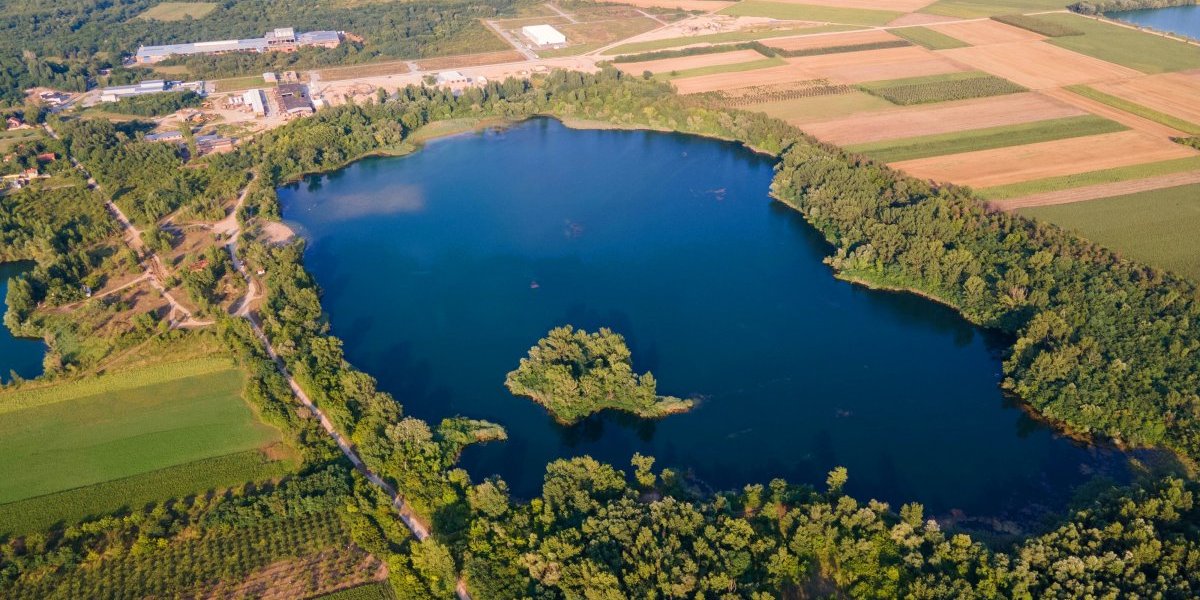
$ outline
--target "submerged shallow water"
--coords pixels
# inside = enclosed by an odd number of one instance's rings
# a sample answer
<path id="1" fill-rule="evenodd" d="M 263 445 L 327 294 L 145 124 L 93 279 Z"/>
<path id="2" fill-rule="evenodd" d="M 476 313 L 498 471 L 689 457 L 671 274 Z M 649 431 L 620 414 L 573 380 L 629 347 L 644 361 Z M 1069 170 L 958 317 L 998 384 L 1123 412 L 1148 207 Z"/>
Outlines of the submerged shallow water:
<path id="1" fill-rule="evenodd" d="M 46 346 L 41 340 L 18 338 L 14 337 L 8 328 L 0 325 L 0 382 L 8 383 L 13 372 L 23 378 L 32 378 L 41 375 Z M 30 267 L 30 263 L 2 263 L 0 267 L 0 304 L 7 300 L 9 278 L 19 275 Z"/>
<path id="2" fill-rule="evenodd" d="M 323 303 L 352 363 L 370 373 L 415 416 L 433 422 L 455 414 L 491 420 L 506 426 L 510 440 L 467 449 L 462 462 L 476 480 L 499 473 L 521 497 L 538 493 L 547 461 L 586 453 L 624 469 L 634 451 L 647 454 L 718 489 L 779 477 L 822 485 L 826 473 L 838 464 L 849 468 L 851 494 L 894 502 L 921 501 L 936 514 L 960 508 L 969 515 L 1013 515 L 1029 504 L 1061 508 L 1073 489 L 1097 473 L 1126 478 L 1126 458 L 1118 452 L 1079 446 L 1024 416 L 998 390 L 1004 341 L 973 327 L 951 310 L 911 295 L 871 291 L 836 280 L 822 259 L 830 249 L 797 213 L 768 199 L 773 161 L 732 144 L 686 136 L 648 132 L 569 130 L 554 120 L 536 120 L 511 128 L 437 141 L 408 157 L 364 160 L 335 173 L 280 190 L 285 217 L 309 242 L 305 262 L 324 289 Z M 550 328 L 567 323 L 592 330 L 606 325 L 627 336 L 637 371 L 653 370 L 661 393 L 701 399 L 692 412 L 648 422 L 618 413 L 602 413 L 574 427 L 559 427 L 540 406 L 505 391 L 504 376 Z"/>
<path id="3" fill-rule="evenodd" d="M 1107 17 L 1154 29 L 1173 33 L 1200 40 L 1200 5 L 1183 6 L 1125 11 L 1117 11 L 1105 13 Z"/>

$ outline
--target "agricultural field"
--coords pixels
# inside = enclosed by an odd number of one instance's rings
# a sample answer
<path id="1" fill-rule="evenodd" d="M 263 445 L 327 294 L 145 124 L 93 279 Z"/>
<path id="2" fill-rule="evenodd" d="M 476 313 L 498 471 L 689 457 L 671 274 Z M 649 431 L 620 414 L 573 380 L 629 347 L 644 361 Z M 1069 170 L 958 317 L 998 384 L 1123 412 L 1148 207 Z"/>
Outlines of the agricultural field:
<path id="1" fill-rule="evenodd" d="M 137 18 L 146 20 L 167 21 L 178 21 L 186 18 L 199 19 L 207 15 L 217 8 L 217 3 L 209 2 L 162 2 L 142 12 Z"/>
<path id="2" fill-rule="evenodd" d="M 732 5 L 735 1 L 715 0 L 610 0 L 615 4 L 627 5 L 642 8 L 657 8 L 709 12 L 716 11 Z"/>
<path id="3" fill-rule="evenodd" d="M 939 24 L 935 24 L 928 27 L 934 31 L 964 42 L 958 47 L 1041 41 L 1044 37 L 1030 31 L 1010 26 L 994 20 L 982 20 Z"/>
<path id="4" fill-rule="evenodd" d="M 796 37 L 769 41 L 764 43 L 771 48 L 788 52 L 824 49 L 834 47 L 848 47 L 887 42 L 896 42 L 900 39 L 885 30 L 876 30 L 872 29 L 845 33 L 839 35 Z"/>
<path id="5" fill-rule="evenodd" d="M 998 148 L 1017 146 L 1042 142 L 1123 131 L 1126 127 L 1113 121 L 1090 115 L 1052 120 L 926 136 L 866 144 L 846 146 L 847 150 L 863 154 L 881 162 L 893 162 Z"/>
<path id="6" fill-rule="evenodd" d="M 249 76 L 221 79 L 212 82 L 217 92 L 225 92 L 242 91 L 262 87 L 267 84 L 261 75 L 251 75 Z"/>
<path id="7" fill-rule="evenodd" d="M 632 74 L 640 74 L 646 71 L 657 74 L 675 71 L 687 71 L 693 69 L 749 62 L 764 58 L 763 55 L 753 50 L 731 50 L 727 52 L 711 53 L 626 63 L 617 63 L 617 67 L 621 70 Z"/>
<path id="8" fill-rule="evenodd" d="M 895 104 L 902 106 L 964 100 L 1025 92 L 1024 88 L 1009 81 L 985 73 L 967 72 L 923 77 L 917 77 L 871 82 L 858 85 L 862 90 L 881 97 Z"/>
<path id="9" fill-rule="evenodd" d="M 63 384 L 5 391 L 0 397 L 4 418 L 0 424 L 0 504 L 133 476 L 204 459 L 267 447 L 280 442 L 279 432 L 257 420 L 240 396 L 245 375 L 224 358 L 201 358 L 103 375 Z"/>
<path id="10" fill-rule="evenodd" d="M 987 187 L 976 190 L 980 197 L 992 202 L 1003 202 L 1028 196 L 1081 188 L 1087 186 L 1109 185 L 1138 180 L 1153 178 L 1160 178 L 1192 172 L 1200 172 L 1200 155 L 1189 157 L 1110 168 L 1085 171 L 1071 175 L 1033 179 L 1017 183 Z"/>
<path id="11" fill-rule="evenodd" d="M 925 27 L 906 27 L 890 30 L 894 35 L 930 50 L 941 50 L 965 47 L 969 45 L 967 42 L 937 30 Z"/>
<path id="12" fill-rule="evenodd" d="M 760 58 L 746 62 L 700 67 L 684 70 L 672 71 L 658 76 L 665 80 L 672 80 L 716 74 L 737 73 L 778 66 L 786 63 L 781 58 Z"/>
<path id="13" fill-rule="evenodd" d="M 1039 16 L 1023 15 L 1004 15 L 992 17 L 995 21 L 1032 32 L 1040 36 L 1052 38 L 1068 36 L 1083 35 L 1083 32 L 1067 23 L 1044 19 Z"/>
<path id="14" fill-rule="evenodd" d="M 1031 89 L 1043 89 L 1135 77 L 1139 75 L 1138 71 L 1061 48 L 1046 41 L 1003 43 L 947 50 L 942 52 L 947 57 Z M 1079 39 L 1075 37 L 1058 39 Z"/>
<path id="15" fill-rule="evenodd" d="M 6 152 L 10 149 L 26 141 L 32 141 L 38 138 L 41 134 L 40 129 L 20 129 L 16 130 L 0 130 L 0 152 Z"/>
<path id="16" fill-rule="evenodd" d="M 381 583 L 373 583 L 331 593 L 314 598 L 313 600 L 394 600 L 394 596 L 389 587 Z"/>
<path id="17" fill-rule="evenodd" d="M 1061 10 L 1072 3 L 1068 0 L 940 0 L 920 11 L 929 14 L 965 18 L 985 17 L 999 15 Z"/>
<path id="18" fill-rule="evenodd" d="M 1188 135 L 1200 135 L 1200 124 L 1171 115 L 1116 95 L 1110 94 L 1090 86 L 1073 86 L 1068 88 L 1071 92 L 1166 126 Z M 1200 111 L 1196 107 L 1195 96 L 1190 102 L 1185 101 L 1178 103 L 1170 102 L 1175 98 L 1168 98 L 1167 102 L 1173 110 L 1178 110 L 1186 113 L 1191 117 L 1200 116 Z M 1110 90 L 1123 90 L 1119 83 L 1104 88 Z M 1140 97 L 1135 92 L 1133 97 Z"/>
<path id="19" fill-rule="evenodd" d="M 965 67 L 942 56 L 918 46 L 790 58 L 787 62 L 813 78 L 826 78 L 837 83 L 852 84 L 892 79 L 941 75 L 966 71 Z"/>
<path id="20" fill-rule="evenodd" d="M 1200 47 L 1074 14 L 1053 14 L 1038 16 L 1043 20 L 1064 25 L 1081 31 L 1082 35 L 1053 38 L 1047 42 L 1062 48 L 1148 74 L 1179 71 L 1200 68 Z"/>
<path id="21" fill-rule="evenodd" d="M 1083 202 L 1021 209 L 1019 214 L 1047 221 L 1078 232 L 1085 237 L 1109 248 L 1128 258 L 1142 261 L 1200 281 L 1200 235 L 1195 235 L 1200 229 L 1200 185 L 1189 185 Z"/>
<path id="22" fill-rule="evenodd" d="M 895 11 L 810 5 L 762 0 L 746 0 L 719 12 L 726 15 L 739 16 L 762 17 L 784 20 L 837 23 L 855 25 L 878 26 L 884 25 L 903 14 Z"/>
<path id="23" fill-rule="evenodd" d="M 610 55 L 632 54 L 702 44 L 715 44 L 750 41 L 834 32 L 854 30 L 858 27 L 843 25 L 820 25 L 816 26 L 792 28 L 776 28 L 735 31 L 632 42 L 616 46 L 605 53 Z"/>
<path id="24" fill-rule="evenodd" d="M 803 127 L 806 122 L 886 109 L 893 105 L 875 96 L 855 90 L 847 93 L 762 102 L 741 106 L 746 110 L 761 112 Z"/>

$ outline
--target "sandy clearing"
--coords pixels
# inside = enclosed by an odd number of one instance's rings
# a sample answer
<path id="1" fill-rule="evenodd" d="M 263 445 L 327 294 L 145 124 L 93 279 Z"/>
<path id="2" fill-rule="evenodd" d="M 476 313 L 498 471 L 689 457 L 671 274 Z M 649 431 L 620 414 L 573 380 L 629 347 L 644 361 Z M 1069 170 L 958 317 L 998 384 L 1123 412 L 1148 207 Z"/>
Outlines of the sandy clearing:
<path id="1" fill-rule="evenodd" d="M 1141 76 L 1142 74 L 1131 69 L 1089 57 L 1043 42 L 1035 41 L 977 46 L 945 50 L 941 54 L 976 68 L 1004 78 L 1031 89 L 1043 89 L 1077 84 L 1116 80 Z"/>
<path id="2" fill-rule="evenodd" d="M 1102 83 L 1092 86 L 1097 90 L 1117 96 L 1167 114 L 1195 123 L 1200 124 L 1200 77 L 1183 74 L 1173 73 L 1145 77 L 1117 82 Z"/>
<path id="3" fill-rule="evenodd" d="M 816 79 L 817 76 L 791 65 L 780 65 L 782 66 L 745 71 L 706 75 L 672 80 L 680 94 L 686 94 L 724 90 L 728 90 L 745 87 L 772 85 L 798 81 Z"/>
<path id="4" fill-rule="evenodd" d="M 1144 163 L 1155 162 L 1198 155 L 1196 151 L 1157 136 L 1137 131 L 1125 131 L 1116 133 L 1070 139 L 892 163 L 892 167 L 902 170 L 918 178 L 945 181 L 981 188 Z"/>
<path id="5" fill-rule="evenodd" d="M 723 9 L 736 3 L 732 1 L 704 0 L 607 0 L 615 4 L 622 4 L 642 8 L 662 8 L 709 12 Z"/>
<path id="6" fill-rule="evenodd" d="M 1137 193 L 1200 183 L 1200 172 L 1193 171 L 1127 181 L 1086 186 L 1064 190 L 1043 193 L 1005 200 L 988 202 L 990 206 L 1008 211 L 1024 208 L 1072 203 Z"/>
<path id="7" fill-rule="evenodd" d="M 988 20 L 941 24 L 929 27 L 941 33 L 951 36 L 973 46 L 977 46 L 1004 43 L 1039 41 L 1044 37 L 1033 32 L 988 19 Z"/>
<path id="8" fill-rule="evenodd" d="M 681 57 L 629 63 L 617 63 L 616 65 L 619 69 L 628 73 L 640 74 L 647 70 L 656 73 L 666 73 L 696 68 L 749 62 L 764 59 L 763 55 L 753 50 L 737 50 L 728 52 Z"/>
<path id="9" fill-rule="evenodd" d="M 770 47 L 785 50 L 800 50 L 891 41 L 900 39 L 884 30 L 864 30 L 825 35 L 761 40 L 762 43 Z"/>
<path id="10" fill-rule="evenodd" d="M 834 83 L 854 84 L 863 82 L 914 77 L 971 70 L 968 67 L 921 47 L 912 46 L 886 49 L 792 58 L 786 59 L 789 64 L 818 77 L 827 78 Z"/>
<path id="11" fill-rule="evenodd" d="M 800 125 L 806 132 L 830 143 L 847 145 L 946 133 L 1075 116 L 1086 114 L 1084 110 L 1036 93 L 1022 93 L 939 104 L 907 107 L 878 112 L 859 114 L 852 117 Z"/>
<path id="12" fill-rule="evenodd" d="M 785 4 L 797 4 L 841 8 L 875 10 L 912 13 L 931 4 L 936 0 L 772 0 L 772 1 Z"/>

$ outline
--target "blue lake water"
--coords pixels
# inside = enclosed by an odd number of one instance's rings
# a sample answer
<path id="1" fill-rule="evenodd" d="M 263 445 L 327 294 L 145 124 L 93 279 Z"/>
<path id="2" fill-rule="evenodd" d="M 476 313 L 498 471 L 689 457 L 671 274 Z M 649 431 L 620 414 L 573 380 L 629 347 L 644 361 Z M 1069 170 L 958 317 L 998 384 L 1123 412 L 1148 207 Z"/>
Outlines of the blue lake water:
<path id="1" fill-rule="evenodd" d="M 404 405 L 406 413 L 434 422 L 454 414 L 491 420 L 506 426 L 510 440 L 467 449 L 462 461 L 475 480 L 498 473 L 524 498 L 538 493 L 547 461 L 586 453 L 625 469 L 634 451 L 658 457 L 657 467 L 674 467 L 720 490 L 780 477 L 822 485 L 827 471 L 841 464 L 850 470 L 849 492 L 894 502 L 921 501 L 937 514 L 960 508 L 969 515 L 1014 514 L 1029 503 L 1061 507 L 1074 487 L 1098 473 L 1125 478 L 1127 459 L 1115 451 L 1081 447 L 1024 416 L 998 389 L 1003 341 L 968 324 L 951 310 L 910 295 L 874 292 L 836 280 L 822 259 L 830 249 L 798 214 L 768 199 L 773 161 L 732 144 L 660 132 L 573 131 L 552 120 L 536 120 L 515 127 L 440 140 L 407 157 L 363 160 L 340 171 L 279 190 L 286 218 L 309 242 L 305 262 L 324 289 L 323 304 L 351 362 L 370 373 Z M 557 425 L 540 406 L 505 391 L 504 376 L 548 330 L 564 323 L 590 329 L 607 326 L 627 336 L 637 370 L 653 370 L 661 393 L 701 399 L 694 411 L 652 422 L 605 412 L 570 428 Z"/>
<path id="2" fill-rule="evenodd" d="M 32 378 L 41 374 L 46 345 L 42 341 L 14 337 L 7 327 L 0 326 L 0 381 L 7 382 L 11 379 L 10 372 L 15 372 L 23 378 Z M 29 268 L 30 264 L 14 263 L 0 264 L 0 302 L 7 299 L 9 278 L 16 276 Z"/>
<path id="3" fill-rule="evenodd" d="M 1200 40 L 1200 6 L 1194 5 L 1185 6 L 1125 11 L 1119 11 L 1104 13 L 1106 17 L 1181 35 Z"/>

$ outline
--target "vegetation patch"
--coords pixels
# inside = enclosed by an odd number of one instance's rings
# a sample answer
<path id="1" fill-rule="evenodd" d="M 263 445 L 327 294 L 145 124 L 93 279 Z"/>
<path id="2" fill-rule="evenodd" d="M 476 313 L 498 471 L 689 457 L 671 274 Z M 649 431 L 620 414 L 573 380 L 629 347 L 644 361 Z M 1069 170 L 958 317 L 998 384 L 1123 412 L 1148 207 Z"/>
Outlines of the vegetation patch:
<path id="1" fill-rule="evenodd" d="M 384 583 L 376 582 L 323 595 L 312 600 L 395 600 L 395 597 L 388 585 Z"/>
<path id="2" fill-rule="evenodd" d="M 777 48 L 770 48 L 776 55 L 787 57 L 797 57 L 822 55 L 868 51 L 911 46 L 911 42 L 901 39 L 855 44 L 786 50 Z"/>
<path id="3" fill-rule="evenodd" d="M 180 92 L 169 92 L 143 95 L 120 99 L 115 102 L 98 104 L 97 108 L 103 112 L 124 115 L 149 116 L 158 116 L 173 113 L 183 108 L 196 107 L 202 103 L 203 98 L 195 92 L 189 90 Z"/>
<path id="4" fill-rule="evenodd" d="M 1066 88 L 1074 93 L 1167 126 L 1190 135 L 1200 135 L 1200 125 L 1184 120 L 1136 103 L 1098 90 L 1087 85 L 1076 85 Z"/>
<path id="5" fill-rule="evenodd" d="M 966 47 L 970 44 L 953 37 L 926 27 L 903 27 L 889 30 L 892 34 L 931 50 L 942 50 Z"/>
<path id="6" fill-rule="evenodd" d="M 667 59 L 710 54 L 718 54 L 741 50 L 753 50 L 768 58 L 774 56 L 777 51 L 759 42 L 747 42 L 747 43 L 701 46 L 697 46 L 675 50 L 665 50 L 617 56 L 612 62 L 617 63 L 628 63 Z"/>
<path id="7" fill-rule="evenodd" d="M 515 395 L 528 397 L 545 407 L 560 424 L 571 425 L 599 411 L 613 409 L 632 413 L 642 418 L 657 418 L 689 410 L 693 405 L 693 401 L 656 394 L 656 381 L 650 372 L 640 375 L 633 373 L 631 354 L 622 336 L 604 328 L 593 334 L 568 326 L 554 328 L 530 350 L 528 358 L 521 359 L 519 367 L 506 376 L 505 386 Z"/>
<path id="8" fill-rule="evenodd" d="M 991 17 L 996 21 L 1033 32 L 1050 38 L 1083 35 L 1083 31 L 1064 23 L 1051 21 L 1035 16 L 1014 14 L 1012 15 L 1002 15 Z"/>
<path id="9" fill-rule="evenodd" d="M 250 89 L 263 87 L 267 84 L 261 75 L 250 75 L 248 76 L 222 79 L 212 82 L 217 92 L 226 92 L 247 90 Z M 324 77 L 324 72 L 322 72 L 322 79 L 333 79 Z"/>
<path id="10" fill-rule="evenodd" d="M 137 18 L 141 19 L 159 21 L 179 21 L 187 18 L 196 19 L 202 18 L 217 8 L 217 4 L 212 2 L 162 2 L 140 13 Z"/>
<path id="11" fill-rule="evenodd" d="M 966 18 L 973 18 L 1007 14 L 1017 14 L 1044 11 L 1060 10 L 1066 7 L 1068 0 L 941 0 L 921 10 L 921 12 L 932 14 Z"/>
<path id="12" fill-rule="evenodd" d="M 258 422 L 240 395 L 246 376 L 231 365 L 223 370 L 177 377 L 163 377 L 131 388 L 111 380 L 124 378 L 119 372 L 77 382 L 71 386 L 91 387 L 93 392 L 76 398 L 41 404 L 6 413 L 0 424 L 0 502 L 9 502 L 107 481 L 211 457 L 257 448 L 279 441 L 279 431 Z"/>
<path id="13" fill-rule="evenodd" d="M 658 75 L 659 79 L 668 80 L 722 73 L 748 71 L 782 65 L 787 62 L 780 58 L 766 58 L 758 60 L 724 65 L 714 65 L 676 71 Z"/>
<path id="14" fill-rule="evenodd" d="M 825 79 L 807 80 L 778 84 L 746 87 L 716 92 L 711 94 L 722 106 L 735 107 L 761 103 L 844 95 L 855 93 L 855 88 L 842 84 L 832 84 Z"/>
<path id="15" fill-rule="evenodd" d="M 891 109 L 894 105 L 881 98 L 853 89 L 843 93 L 779 100 L 769 100 L 753 104 L 743 105 L 745 109 L 766 114 L 787 121 L 807 119 L 812 120 L 839 117 L 862 112 Z"/>
<path id="16" fill-rule="evenodd" d="M 1028 181 L 980 189 L 976 191 L 980 197 L 987 200 L 1003 200 L 1025 196 L 1037 193 L 1056 191 L 1091 185 L 1119 182 L 1153 177 L 1200 169 L 1200 156 L 1196 156 L 1157 162 L 1147 163 Z"/>
<path id="17" fill-rule="evenodd" d="M 645 52 L 701 44 L 716 44 L 757 40 L 819 33 L 847 31 L 860 28 L 848 25 L 821 25 L 810 27 L 787 29 L 768 29 L 753 31 L 744 31 L 730 32 L 638 42 L 633 42 L 621 45 L 606 52 L 613 55 Z"/>
<path id="18" fill-rule="evenodd" d="M 1109 133 L 1127 129 L 1123 124 L 1092 115 L 1083 115 L 1035 122 L 903 139 L 848 146 L 845 150 L 867 155 L 876 160 L 886 163 L 967 152 Z"/>
<path id="19" fill-rule="evenodd" d="M 1073 14 L 1040 14 L 1039 19 L 1083 31 L 1082 35 L 1051 38 L 1048 42 L 1063 48 L 1150 74 L 1186 70 L 1200 68 L 1200 47 L 1177 40 Z"/>
<path id="20" fill-rule="evenodd" d="M 850 8 L 845 8 L 774 2 L 761 0 L 745 0 L 720 11 L 721 14 L 740 16 L 763 17 L 786 20 L 797 20 L 875 26 L 881 26 L 901 16 L 902 12 Z"/>
<path id="21" fill-rule="evenodd" d="M 1019 210 L 1020 214 L 1048 221 L 1077 232 L 1082 236 L 1114 250 L 1126 257 L 1170 270 L 1200 282 L 1200 228 L 1200 185 L 1188 185 L 1120 196 L 1051 206 L 1033 207 Z"/>
<path id="22" fill-rule="evenodd" d="M 1002 95 L 1027 91 L 1025 88 L 1009 81 L 992 75 L 980 72 L 966 72 L 863 83 L 858 85 L 860 89 L 883 98 L 897 105 L 911 105 L 969 99 Z"/>

